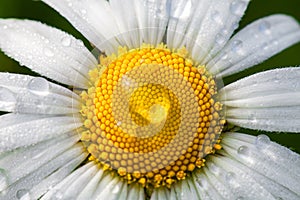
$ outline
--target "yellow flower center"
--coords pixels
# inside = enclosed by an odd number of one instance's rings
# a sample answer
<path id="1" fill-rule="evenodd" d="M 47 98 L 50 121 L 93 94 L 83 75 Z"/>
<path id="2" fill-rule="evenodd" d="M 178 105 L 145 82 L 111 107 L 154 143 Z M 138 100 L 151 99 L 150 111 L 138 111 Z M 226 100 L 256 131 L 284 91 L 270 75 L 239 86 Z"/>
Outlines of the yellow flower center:
<path id="1" fill-rule="evenodd" d="M 204 157 L 221 148 L 218 139 L 225 122 L 220 115 L 222 105 L 214 99 L 216 92 L 216 85 L 214 79 L 206 70 L 204 66 L 194 67 L 192 62 L 179 54 L 164 48 L 154 48 L 147 47 L 127 52 L 117 58 L 109 58 L 101 62 L 98 68 L 91 72 L 91 79 L 94 83 L 89 90 L 81 95 L 84 101 L 81 112 L 84 118 L 84 129 L 81 139 L 86 146 L 88 151 L 91 155 L 90 159 L 97 160 L 104 169 L 114 171 L 130 183 L 138 182 L 145 186 L 169 186 L 173 183 L 184 178 L 192 171 L 203 166 L 205 161 Z"/>

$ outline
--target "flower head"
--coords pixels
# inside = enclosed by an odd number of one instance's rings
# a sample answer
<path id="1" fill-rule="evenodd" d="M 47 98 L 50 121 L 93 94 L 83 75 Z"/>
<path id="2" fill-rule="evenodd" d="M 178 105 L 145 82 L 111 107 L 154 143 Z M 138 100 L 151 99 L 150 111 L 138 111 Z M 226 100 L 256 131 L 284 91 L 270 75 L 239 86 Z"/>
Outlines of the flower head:
<path id="1" fill-rule="evenodd" d="M 254 136 L 236 132 L 236 127 L 278 132 L 299 132 L 299 87 L 300 70 L 296 67 L 271 70 L 253 75 L 224 86 L 222 78 L 237 73 L 261 62 L 284 49 L 300 41 L 300 25 L 292 18 L 285 15 L 273 15 L 257 20 L 232 36 L 249 2 L 245 0 L 206 1 L 166 0 L 125 0 L 121 3 L 116 0 L 87 0 L 83 1 L 57 0 L 43 0 L 67 19 L 89 40 L 99 53 L 95 57 L 81 41 L 66 33 L 38 22 L 29 20 L 0 19 L 0 47 L 5 53 L 46 78 L 0 72 L 0 111 L 10 112 L 0 117 L 0 193 L 4 199 L 182 199 L 300 199 L 299 171 L 300 156 L 292 151 L 273 142 L 266 135 Z"/>

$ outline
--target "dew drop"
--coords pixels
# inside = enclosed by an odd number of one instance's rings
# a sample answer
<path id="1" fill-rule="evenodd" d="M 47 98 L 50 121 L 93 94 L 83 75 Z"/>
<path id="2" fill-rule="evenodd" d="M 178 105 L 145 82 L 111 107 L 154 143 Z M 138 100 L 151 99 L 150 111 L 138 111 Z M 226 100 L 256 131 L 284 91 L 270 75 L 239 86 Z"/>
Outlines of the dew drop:
<path id="1" fill-rule="evenodd" d="M 220 23 L 221 24 L 222 23 L 222 19 L 220 13 L 218 11 L 214 11 L 211 16 L 214 22 L 215 20 L 216 23 Z"/>
<path id="2" fill-rule="evenodd" d="M 83 14 L 86 14 L 88 12 L 84 9 L 83 8 L 80 12 Z"/>
<path id="3" fill-rule="evenodd" d="M 244 13 L 244 11 L 247 5 L 246 6 L 246 2 L 240 0 L 236 0 L 232 2 L 230 6 L 230 10 L 232 14 L 237 15 L 243 15 Z"/>
<path id="4" fill-rule="evenodd" d="M 61 41 L 61 44 L 66 47 L 70 46 L 71 44 L 71 38 L 68 36 L 64 37 L 63 37 Z"/>
<path id="5" fill-rule="evenodd" d="M 54 52 L 50 49 L 48 48 L 44 48 L 44 54 L 48 57 L 53 57 L 54 56 Z"/>
<path id="6" fill-rule="evenodd" d="M 20 199 L 27 194 L 28 194 L 29 191 L 26 189 L 21 189 L 17 191 L 16 196 L 19 200 Z M 27 197 L 26 199 L 28 199 Z"/>
<path id="7" fill-rule="evenodd" d="M 217 33 L 215 40 L 217 44 L 221 45 L 225 43 L 226 41 L 226 40 L 224 36 L 224 35 L 219 33 L 218 35 Z"/>
<path id="8" fill-rule="evenodd" d="M 270 138 L 266 135 L 260 135 L 256 137 L 255 144 L 258 149 L 263 149 L 267 147 L 269 144 L 270 146 Z"/>
<path id="9" fill-rule="evenodd" d="M 228 58 L 228 54 L 226 52 L 221 58 L 221 60 L 227 60 Z"/>
<path id="10" fill-rule="evenodd" d="M 3 192 L 7 189 L 8 185 L 8 178 L 6 174 L 4 169 L 0 169 L 0 194 L 5 193 Z"/>
<path id="11" fill-rule="evenodd" d="M 248 119 L 251 123 L 255 123 L 253 124 L 257 123 L 257 120 L 254 114 L 253 113 L 248 116 Z"/>
<path id="12" fill-rule="evenodd" d="M 31 93 L 38 95 L 45 96 L 49 94 L 49 90 L 50 86 L 47 80 L 43 78 L 39 77 L 35 77 L 37 78 L 34 78 L 28 83 L 27 88 Z"/>
<path id="13" fill-rule="evenodd" d="M 59 190 L 55 190 L 53 195 L 54 199 L 59 200 L 63 199 L 63 193 Z"/>
<path id="14" fill-rule="evenodd" d="M 3 29 L 7 29 L 8 27 L 9 26 L 5 25 L 4 24 Z"/>
<path id="15" fill-rule="evenodd" d="M 263 43 L 262 48 L 264 48 L 262 49 L 266 51 L 270 48 L 269 47 L 268 43 Z"/>
<path id="16" fill-rule="evenodd" d="M 271 24 L 270 23 L 266 21 L 262 21 L 259 25 L 258 27 L 259 31 L 265 34 L 270 34 L 271 32 Z"/>
<path id="17" fill-rule="evenodd" d="M 231 184 L 235 182 L 236 176 L 234 172 L 229 172 L 225 175 L 225 179 L 228 183 L 232 183 Z"/>
<path id="18" fill-rule="evenodd" d="M 249 156 L 250 154 L 250 149 L 246 146 L 240 146 L 237 151 L 238 154 L 242 156 Z"/>
<path id="19" fill-rule="evenodd" d="M 243 42 L 239 40 L 234 40 L 232 44 L 232 51 L 237 53 L 240 52 L 243 46 Z"/>
<path id="20" fill-rule="evenodd" d="M 236 200 L 244 200 L 244 197 L 240 196 L 241 197 L 237 197 Z"/>

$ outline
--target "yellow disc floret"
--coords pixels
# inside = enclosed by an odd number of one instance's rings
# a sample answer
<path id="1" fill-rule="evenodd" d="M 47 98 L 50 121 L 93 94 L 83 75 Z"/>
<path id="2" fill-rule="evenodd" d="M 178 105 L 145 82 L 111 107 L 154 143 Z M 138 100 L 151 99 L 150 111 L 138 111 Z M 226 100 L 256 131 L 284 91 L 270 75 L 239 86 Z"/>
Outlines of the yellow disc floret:
<path id="1" fill-rule="evenodd" d="M 97 160 L 105 169 L 113 170 L 130 183 L 137 182 L 145 186 L 151 185 L 155 187 L 168 186 L 177 181 L 183 179 L 192 171 L 203 166 L 205 162 L 204 157 L 221 148 L 218 139 L 225 122 L 222 118 L 220 113 L 222 105 L 214 99 L 216 92 L 216 85 L 213 78 L 206 70 L 204 66 L 194 67 L 191 61 L 165 48 L 160 49 L 147 47 L 133 50 L 113 59 L 111 57 L 101 62 L 98 68 L 90 73 L 93 84 L 88 91 L 81 94 L 84 103 L 81 111 L 84 118 L 84 131 L 81 138 L 93 160 Z"/>

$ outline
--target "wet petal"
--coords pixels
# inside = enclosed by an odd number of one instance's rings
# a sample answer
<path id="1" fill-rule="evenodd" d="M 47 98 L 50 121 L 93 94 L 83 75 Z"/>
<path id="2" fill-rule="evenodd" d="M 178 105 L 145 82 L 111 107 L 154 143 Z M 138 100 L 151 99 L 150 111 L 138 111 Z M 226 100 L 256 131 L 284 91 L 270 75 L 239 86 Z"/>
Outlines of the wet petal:
<path id="1" fill-rule="evenodd" d="M 284 68 L 282 69 L 276 69 L 256 74 L 238 81 L 224 87 L 220 92 L 221 99 L 226 107 L 226 118 L 229 122 L 239 126 L 253 129 L 257 129 L 269 131 L 298 132 L 300 131 L 300 104 L 299 100 L 300 96 L 300 86 L 299 82 L 300 74 L 300 68 Z"/>
<path id="2" fill-rule="evenodd" d="M 228 76 L 258 64 L 262 62 L 292 45 L 300 41 L 300 27 L 298 22 L 289 16 L 277 14 L 262 18 L 250 24 L 235 35 L 221 51 L 221 52 L 208 63 L 208 67 L 211 72 L 221 77 Z"/>
<path id="3" fill-rule="evenodd" d="M 20 62 L 20 64 L 28 67 L 34 71 L 39 73 L 47 77 L 62 83 L 80 88 L 86 88 L 88 83 L 88 71 L 96 66 L 97 62 L 93 55 L 84 47 L 81 41 L 76 39 L 68 34 L 56 29 L 43 24 L 42 23 L 29 20 L 5 19 L 0 19 L 0 26 L 1 35 L 0 42 L 0 48 L 9 56 Z"/>
<path id="4" fill-rule="evenodd" d="M 34 77 L 26 75 L 15 74 L 5 73 L 0 73 L 0 110 L 7 112 L 23 113 L 42 114 L 61 114 L 76 113 L 79 111 L 80 101 L 79 97 L 74 93 L 67 89 L 61 86 L 52 83 L 43 78 L 39 77 Z"/>

